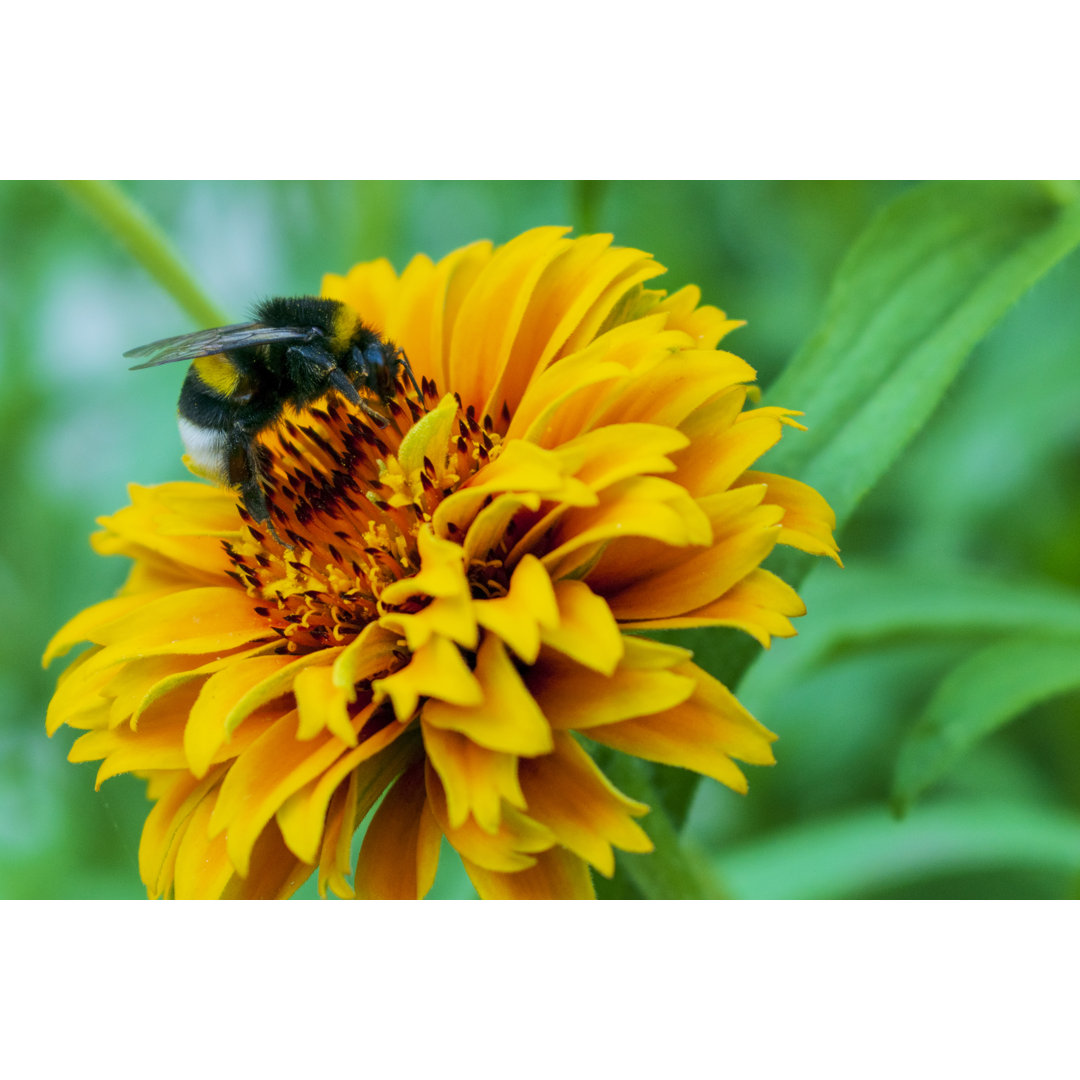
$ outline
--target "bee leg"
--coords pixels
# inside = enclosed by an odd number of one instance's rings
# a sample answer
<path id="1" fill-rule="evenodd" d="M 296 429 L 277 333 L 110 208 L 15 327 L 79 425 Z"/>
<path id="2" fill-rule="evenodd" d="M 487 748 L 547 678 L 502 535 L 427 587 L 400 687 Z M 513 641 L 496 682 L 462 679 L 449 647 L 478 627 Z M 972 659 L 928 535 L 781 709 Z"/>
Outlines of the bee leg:
<path id="1" fill-rule="evenodd" d="M 352 346 L 351 351 L 351 358 L 354 371 L 358 374 L 360 382 L 367 388 L 372 388 L 370 359 L 372 365 L 377 363 L 382 359 L 377 346 L 370 346 L 368 355 L 364 353 L 356 346 Z M 389 422 L 388 418 L 376 410 L 363 399 L 358 396 L 354 403 L 373 421 L 380 427 L 386 427 Z"/>
<path id="2" fill-rule="evenodd" d="M 257 458 L 257 447 L 246 433 L 239 431 L 234 437 L 228 453 L 228 477 L 230 484 L 239 489 L 242 502 L 248 512 L 256 522 L 268 528 L 275 540 L 283 546 L 288 547 L 278 534 L 272 521 L 267 500 L 261 484 L 261 475 Z"/>
<path id="3" fill-rule="evenodd" d="M 407 357 L 403 349 L 399 347 L 396 353 L 396 358 L 406 373 L 414 388 L 419 402 L 423 405 L 423 395 L 419 386 Z"/>

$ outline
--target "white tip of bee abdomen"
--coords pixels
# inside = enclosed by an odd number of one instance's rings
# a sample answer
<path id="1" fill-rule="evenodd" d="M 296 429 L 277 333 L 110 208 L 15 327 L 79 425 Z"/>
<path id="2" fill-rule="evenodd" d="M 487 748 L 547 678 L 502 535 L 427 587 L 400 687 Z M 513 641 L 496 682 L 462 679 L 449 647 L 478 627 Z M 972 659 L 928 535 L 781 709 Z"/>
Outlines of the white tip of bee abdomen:
<path id="1" fill-rule="evenodd" d="M 228 485 L 228 457 L 224 433 L 198 425 L 181 416 L 178 420 L 180 434 L 191 463 L 199 474 Z"/>

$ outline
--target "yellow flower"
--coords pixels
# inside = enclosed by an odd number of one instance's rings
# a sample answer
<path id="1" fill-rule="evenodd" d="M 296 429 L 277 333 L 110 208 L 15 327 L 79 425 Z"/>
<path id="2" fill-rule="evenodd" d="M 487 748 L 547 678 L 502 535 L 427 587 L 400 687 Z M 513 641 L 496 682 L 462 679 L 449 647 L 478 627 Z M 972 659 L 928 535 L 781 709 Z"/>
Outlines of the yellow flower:
<path id="1" fill-rule="evenodd" d="M 742 792 L 747 782 L 734 762 L 771 763 L 773 736 L 683 650 L 635 632 L 682 627 L 737 626 L 766 645 L 805 610 L 793 589 L 759 566 L 777 542 L 835 557 L 831 511 L 817 492 L 796 481 L 749 469 L 797 414 L 782 408 L 746 408 L 751 367 L 716 344 L 736 323 L 686 288 L 671 296 L 642 287 L 664 269 L 642 251 L 613 247 L 609 235 L 568 239 L 563 228 L 538 228 L 499 248 L 478 242 L 438 262 L 418 255 L 399 277 L 384 259 L 323 280 L 323 294 L 346 302 L 407 353 L 424 399 L 402 386 L 381 428 L 337 397 L 287 421 L 263 440 L 268 452 L 267 496 L 278 539 L 249 519 L 233 492 L 192 482 L 131 489 L 131 506 L 102 521 L 94 548 L 135 560 L 122 593 L 77 615 L 52 641 L 45 660 L 90 641 L 60 680 L 46 723 L 82 729 L 70 759 L 102 761 L 97 782 L 126 771 L 146 777 L 153 806 L 143 830 L 139 867 L 151 897 L 276 897 L 290 895 L 317 867 L 320 890 L 365 897 L 420 897 L 431 887 L 443 836 L 456 849 L 482 897 L 589 897 L 590 867 L 611 876 L 615 849 L 645 853 L 652 845 L 636 819 L 649 809 L 616 790 L 576 736 L 646 759 L 693 769 Z M 353 869 L 349 849 L 354 831 L 376 805 Z"/>

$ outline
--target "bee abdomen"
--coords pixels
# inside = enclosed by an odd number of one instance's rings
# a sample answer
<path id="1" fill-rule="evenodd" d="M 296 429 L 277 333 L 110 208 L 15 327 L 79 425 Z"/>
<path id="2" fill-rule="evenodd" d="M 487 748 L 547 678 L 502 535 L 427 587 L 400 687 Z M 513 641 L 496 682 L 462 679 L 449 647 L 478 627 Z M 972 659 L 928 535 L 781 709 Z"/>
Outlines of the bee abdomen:
<path id="1" fill-rule="evenodd" d="M 187 418 L 181 413 L 178 419 L 180 434 L 194 471 L 208 479 L 224 484 L 229 483 L 229 447 L 226 433 L 223 429 L 203 426 Z"/>

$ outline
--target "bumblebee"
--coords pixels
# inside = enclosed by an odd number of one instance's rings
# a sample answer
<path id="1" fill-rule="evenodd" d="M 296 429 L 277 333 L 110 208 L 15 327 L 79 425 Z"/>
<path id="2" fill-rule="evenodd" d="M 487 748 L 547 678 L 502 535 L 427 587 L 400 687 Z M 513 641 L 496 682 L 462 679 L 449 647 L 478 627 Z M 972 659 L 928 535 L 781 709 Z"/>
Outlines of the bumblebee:
<path id="1" fill-rule="evenodd" d="M 192 360 L 180 394 L 178 412 L 181 437 L 194 466 L 207 477 L 237 489 L 252 518 L 273 528 L 260 480 L 258 436 L 278 422 L 286 405 L 300 410 L 335 390 L 382 427 L 388 422 L 359 391 L 366 391 L 385 405 L 396 394 L 398 370 L 404 370 L 420 397 L 420 390 L 403 351 L 363 323 L 351 308 L 336 300 L 311 297 L 269 299 L 256 306 L 252 322 L 221 327 L 157 341 L 126 352 L 125 358 L 144 360 L 131 371 L 184 360 Z"/>

